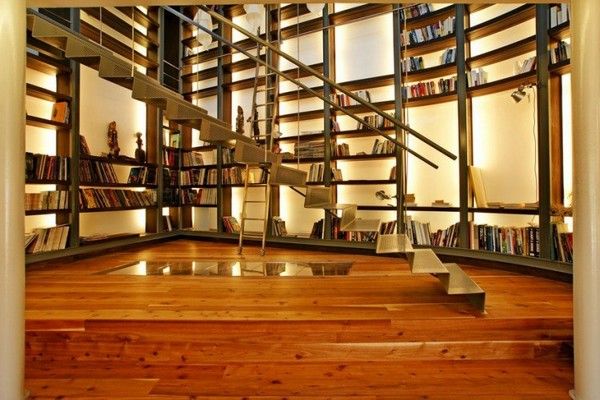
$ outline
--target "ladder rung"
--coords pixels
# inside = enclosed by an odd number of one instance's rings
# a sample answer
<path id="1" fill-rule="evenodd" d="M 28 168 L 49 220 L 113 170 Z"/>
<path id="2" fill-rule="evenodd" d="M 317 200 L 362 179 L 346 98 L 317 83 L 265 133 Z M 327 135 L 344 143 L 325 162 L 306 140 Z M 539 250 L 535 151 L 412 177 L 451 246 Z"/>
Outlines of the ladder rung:
<path id="1" fill-rule="evenodd" d="M 268 103 L 261 104 L 257 104 L 254 106 L 259 107 L 270 105 L 276 104 L 273 102 L 266 102 Z"/>
<path id="2" fill-rule="evenodd" d="M 266 186 L 266 183 L 250 183 L 246 186 L 251 187 L 262 187 Z"/>
<path id="3" fill-rule="evenodd" d="M 246 200 L 245 203 L 266 203 L 266 201 L 262 200 Z"/>
<path id="4" fill-rule="evenodd" d="M 264 234 L 258 234 L 256 233 L 252 234 L 248 234 L 244 233 L 243 237 L 246 238 L 258 239 L 262 239 L 263 235 Z"/>
<path id="5" fill-rule="evenodd" d="M 270 118 L 266 118 L 254 120 L 254 122 L 256 122 L 269 121 L 273 119 L 272 117 L 268 117 Z"/>
<path id="6" fill-rule="evenodd" d="M 275 90 L 275 87 L 269 87 L 271 88 L 261 89 L 257 89 L 257 92 L 265 92 Z"/>
<path id="7" fill-rule="evenodd" d="M 263 221 L 266 219 L 264 218 L 248 217 L 242 219 L 242 222 L 247 221 Z"/>

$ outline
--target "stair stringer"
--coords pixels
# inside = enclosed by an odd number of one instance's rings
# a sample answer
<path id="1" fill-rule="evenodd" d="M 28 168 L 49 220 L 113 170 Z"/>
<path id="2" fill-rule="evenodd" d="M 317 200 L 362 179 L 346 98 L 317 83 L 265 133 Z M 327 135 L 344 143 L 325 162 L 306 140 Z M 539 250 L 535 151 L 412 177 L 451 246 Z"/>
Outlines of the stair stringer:
<path id="1" fill-rule="evenodd" d="M 485 313 L 485 291 L 479 287 L 456 263 L 443 263 L 432 249 L 414 249 L 411 244 L 407 236 L 403 234 L 378 235 L 376 254 L 389 253 L 406 254 L 412 274 L 431 274 L 438 278 L 448 295 L 462 295 L 466 296 L 470 303 L 481 313 Z"/>

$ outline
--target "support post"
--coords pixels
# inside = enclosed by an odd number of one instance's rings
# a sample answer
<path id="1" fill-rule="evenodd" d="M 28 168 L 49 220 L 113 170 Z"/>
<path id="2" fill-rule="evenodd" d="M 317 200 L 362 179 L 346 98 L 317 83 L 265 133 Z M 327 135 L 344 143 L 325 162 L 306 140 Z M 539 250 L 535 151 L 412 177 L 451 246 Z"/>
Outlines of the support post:
<path id="1" fill-rule="evenodd" d="M 0 52 L 6 60 L 0 70 L 0 114 L 1 127 L 0 134 L 2 145 L 0 149 L 0 218 L 2 222 L 0 234 L 0 398 L 9 400 L 24 399 L 24 303 L 25 281 L 24 230 L 24 190 L 25 117 L 25 109 L 26 25 L 25 6 L 21 0 L 3 0 L 0 5 Z"/>
<path id="2" fill-rule="evenodd" d="M 600 151 L 600 77 L 597 72 L 600 67 L 600 47 L 594 39 L 600 37 L 600 26 L 594 17 L 600 15 L 600 2 L 592 0 L 573 0 L 572 5 L 571 31 L 572 35 L 572 85 L 574 189 L 574 259 L 573 270 L 574 316 L 575 376 L 575 393 L 571 395 L 578 400 L 594 400 L 600 398 L 600 340 L 600 248 L 600 209 L 597 202 L 600 197 L 600 159 L 598 155 Z"/>

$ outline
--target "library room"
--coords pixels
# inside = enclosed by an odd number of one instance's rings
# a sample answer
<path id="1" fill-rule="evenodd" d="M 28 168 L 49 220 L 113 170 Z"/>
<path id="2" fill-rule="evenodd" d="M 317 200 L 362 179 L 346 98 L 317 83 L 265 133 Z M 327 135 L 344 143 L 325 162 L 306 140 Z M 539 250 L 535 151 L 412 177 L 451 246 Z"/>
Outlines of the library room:
<path id="1" fill-rule="evenodd" d="M 5 0 L 0 7 L 0 50 L 7 60 L 0 73 L 3 146 L 0 150 L 0 207 L 3 229 L 0 235 L 0 399 L 382 399 L 545 399 L 599 400 L 600 322 L 600 237 L 599 111 L 600 29 L 589 16 L 600 15 L 600 4 L 594 0 L 564 2 L 366 3 L 200 4 L 187 0 L 169 6 L 158 1 L 85 0 L 76 8 L 66 0 Z"/>

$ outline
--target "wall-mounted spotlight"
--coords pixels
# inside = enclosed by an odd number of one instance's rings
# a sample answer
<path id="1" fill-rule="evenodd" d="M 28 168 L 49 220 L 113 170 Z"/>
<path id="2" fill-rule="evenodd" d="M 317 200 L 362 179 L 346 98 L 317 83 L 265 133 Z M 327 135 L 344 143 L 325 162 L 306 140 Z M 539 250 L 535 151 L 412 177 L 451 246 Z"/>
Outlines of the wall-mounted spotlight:
<path id="1" fill-rule="evenodd" d="M 524 85 L 520 85 L 518 89 L 512 92 L 511 95 L 512 98 L 517 104 L 527 96 L 525 89 L 531 88 L 535 86 L 535 84 L 531 83 L 530 84 Z"/>

